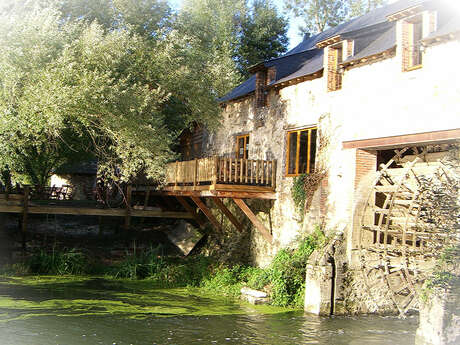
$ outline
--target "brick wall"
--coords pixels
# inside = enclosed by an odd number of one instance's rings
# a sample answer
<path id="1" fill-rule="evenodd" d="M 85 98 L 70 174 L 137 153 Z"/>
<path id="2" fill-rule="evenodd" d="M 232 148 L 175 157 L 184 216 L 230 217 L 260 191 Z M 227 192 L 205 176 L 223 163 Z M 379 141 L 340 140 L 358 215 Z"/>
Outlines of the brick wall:
<path id="1" fill-rule="evenodd" d="M 358 149 L 356 151 L 356 161 L 355 184 L 355 190 L 357 189 L 361 179 L 367 175 L 371 172 L 376 171 L 377 167 L 377 156 L 376 151 L 370 151 Z"/>
<path id="2" fill-rule="evenodd" d="M 261 70 L 256 72 L 256 81 L 255 100 L 255 104 L 256 108 L 264 107 L 266 104 L 265 90 L 265 86 L 267 82 L 267 73 L 265 70 Z"/>
<path id="3" fill-rule="evenodd" d="M 411 42 L 410 31 L 410 26 L 411 24 L 403 20 L 402 25 L 402 35 L 401 39 L 402 51 L 402 71 L 407 71 L 410 66 L 410 46 Z"/>
<path id="4" fill-rule="evenodd" d="M 328 91 L 334 91 L 340 89 L 342 84 L 342 77 L 338 70 L 338 65 L 342 58 L 338 56 L 343 51 L 334 47 L 330 47 L 327 49 L 328 53 L 328 73 L 327 78 Z"/>
<path id="5" fill-rule="evenodd" d="M 276 79 L 276 67 L 269 67 L 267 71 L 267 82 L 266 80 L 267 85 L 271 83 L 272 81 Z"/>

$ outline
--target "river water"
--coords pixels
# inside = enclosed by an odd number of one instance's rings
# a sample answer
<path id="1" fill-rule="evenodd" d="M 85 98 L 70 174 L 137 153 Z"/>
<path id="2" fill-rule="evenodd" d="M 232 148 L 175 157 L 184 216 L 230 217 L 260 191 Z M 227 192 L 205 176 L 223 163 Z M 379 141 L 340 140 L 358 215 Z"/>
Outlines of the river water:
<path id="1" fill-rule="evenodd" d="M 295 344 L 362 344 L 366 345 L 379 344 L 413 345 L 417 323 L 416 317 L 403 320 L 393 317 L 366 316 L 358 317 L 336 317 L 326 318 L 307 316 L 303 312 L 263 306 L 254 306 L 225 298 L 204 295 L 193 289 L 153 289 L 148 281 L 121 281 L 96 278 L 30 277 L 26 278 L 0 278 L 0 345 L 24 345 L 123 344 L 249 344 L 272 345 Z"/>

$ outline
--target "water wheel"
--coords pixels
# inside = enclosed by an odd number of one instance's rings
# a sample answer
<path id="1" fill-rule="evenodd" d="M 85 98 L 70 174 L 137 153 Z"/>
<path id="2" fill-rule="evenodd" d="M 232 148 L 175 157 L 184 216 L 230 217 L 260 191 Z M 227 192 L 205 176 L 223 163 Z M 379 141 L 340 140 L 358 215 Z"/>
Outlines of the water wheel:
<path id="1" fill-rule="evenodd" d="M 394 157 L 380 167 L 368 198 L 361 220 L 359 241 L 360 261 L 365 283 L 371 296 L 381 295 L 383 290 L 402 316 L 412 309 L 418 309 L 418 291 L 432 269 L 442 249 L 459 238 L 454 238 L 426 215 L 430 210 L 427 193 L 432 193 L 431 185 L 444 186 L 452 181 L 451 167 L 442 162 L 448 152 L 432 146 L 421 148 L 405 148 L 395 151 Z"/>

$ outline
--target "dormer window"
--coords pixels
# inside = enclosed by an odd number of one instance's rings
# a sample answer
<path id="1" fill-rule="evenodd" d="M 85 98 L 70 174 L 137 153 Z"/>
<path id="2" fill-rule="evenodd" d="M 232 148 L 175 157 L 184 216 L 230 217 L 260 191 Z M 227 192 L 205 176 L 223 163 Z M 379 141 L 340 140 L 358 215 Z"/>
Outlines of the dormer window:
<path id="1" fill-rule="evenodd" d="M 437 26 L 437 12 L 428 8 L 422 4 L 419 4 L 387 16 L 388 21 L 398 21 L 398 48 L 400 52 L 402 60 L 402 71 L 410 71 L 422 67 L 423 57 L 422 40 L 436 30 Z"/>
<path id="2" fill-rule="evenodd" d="M 423 37 L 423 17 L 420 15 L 415 17 L 408 19 L 403 22 L 403 70 L 408 71 L 422 67 L 422 60 L 423 56 L 421 46 L 421 41 Z"/>

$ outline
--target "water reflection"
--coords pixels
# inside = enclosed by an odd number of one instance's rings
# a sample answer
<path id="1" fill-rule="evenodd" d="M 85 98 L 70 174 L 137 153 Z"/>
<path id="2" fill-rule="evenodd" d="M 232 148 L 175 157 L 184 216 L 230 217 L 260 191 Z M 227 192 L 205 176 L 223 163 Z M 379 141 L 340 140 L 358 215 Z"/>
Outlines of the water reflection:
<path id="1" fill-rule="evenodd" d="M 278 308 L 255 307 L 220 298 L 199 295 L 190 290 L 181 289 L 169 290 L 157 290 L 150 288 L 148 283 L 97 281 L 86 280 L 76 281 L 65 280 L 49 282 L 45 280 L 33 284 L 28 281 L 0 282 L 0 345 L 85 344 L 253 344 L 273 345 L 294 344 L 405 344 L 413 344 L 417 320 L 413 318 L 403 320 L 373 316 L 356 318 L 342 317 L 325 318 L 306 316 L 300 311 L 288 311 Z"/>

